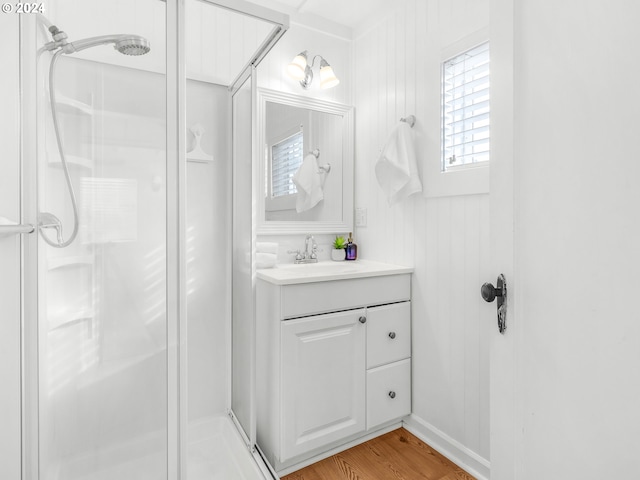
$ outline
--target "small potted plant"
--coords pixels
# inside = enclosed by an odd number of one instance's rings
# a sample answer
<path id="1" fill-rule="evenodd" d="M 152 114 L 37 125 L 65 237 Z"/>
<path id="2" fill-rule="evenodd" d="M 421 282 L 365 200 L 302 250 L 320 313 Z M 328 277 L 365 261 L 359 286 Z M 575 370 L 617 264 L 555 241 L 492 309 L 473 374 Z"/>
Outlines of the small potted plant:
<path id="1" fill-rule="evenodd" d="M 331 256 L 332 260 L 337 261 L 341 261 L 345 260 L 345 253 L 346 255 L 345 249 L 347 242 L 344 236 L 336 236 L 333 242 L 333 248 L 331 252 Z"/>

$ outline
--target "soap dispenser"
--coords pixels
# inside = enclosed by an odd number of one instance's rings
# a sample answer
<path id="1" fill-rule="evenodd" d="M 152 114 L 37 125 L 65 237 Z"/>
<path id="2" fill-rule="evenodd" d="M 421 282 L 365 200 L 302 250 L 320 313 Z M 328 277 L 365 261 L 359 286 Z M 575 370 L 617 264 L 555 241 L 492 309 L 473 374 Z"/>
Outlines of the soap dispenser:
<path id="1" fill-rule="evenodd" d="M 345 260 L 356 260 L 357 258 L 357 246 L 353 241 L 352 236 L 352 232 L 349 233 L 348 241 L 346 247 L 346 255 Z"/>

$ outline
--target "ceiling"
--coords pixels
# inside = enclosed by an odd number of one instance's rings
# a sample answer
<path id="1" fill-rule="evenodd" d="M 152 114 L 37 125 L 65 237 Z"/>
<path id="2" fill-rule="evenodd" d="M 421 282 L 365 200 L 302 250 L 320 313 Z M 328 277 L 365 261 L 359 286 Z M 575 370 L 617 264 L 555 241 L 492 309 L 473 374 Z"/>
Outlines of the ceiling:
<path id="1" fill-rule="evenodd" d="M 388 8 L 390 4 L 389 0 L 249 0 L 254 3 L 290 14 L 294 13 L 303 14 L 309 14 L 321 17 L 352 29 L 356 29 L 366 21 L 380 11 Z"/>

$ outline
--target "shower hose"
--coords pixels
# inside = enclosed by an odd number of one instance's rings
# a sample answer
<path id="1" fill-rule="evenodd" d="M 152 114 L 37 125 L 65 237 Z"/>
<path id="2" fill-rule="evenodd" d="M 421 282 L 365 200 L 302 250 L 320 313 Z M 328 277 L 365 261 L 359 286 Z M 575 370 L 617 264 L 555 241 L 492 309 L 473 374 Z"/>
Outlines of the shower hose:
<path id="1" fill-rule="evenodd" d="M 41 234 L 46 243 L 57 248 L 64 248 L 71 244 L 77 236 L 79 227 L 79 218 L 76 197 L 70 175 L 68 166 L 65 155 L 61 137 L 56 108 L 55 85 L 55 66 L 59 57 L 64 51 L 58 50 L 53 56 L 51 60 L 49 72 L 49 89 L 52 117 L 56 141 L 64 174 L 70 197 L 73 211 L 74 221 L 73 231 L 66 241 L 62 239 L 62 224 L 52 214 L 46 215 L 53 218 L 58 222 L 54 225 L 48 225 L 56 228 L 58 235 L 57 242 L 52 241 L 42 230 L 44 226 L 41 221 L 40 230 Z"/>

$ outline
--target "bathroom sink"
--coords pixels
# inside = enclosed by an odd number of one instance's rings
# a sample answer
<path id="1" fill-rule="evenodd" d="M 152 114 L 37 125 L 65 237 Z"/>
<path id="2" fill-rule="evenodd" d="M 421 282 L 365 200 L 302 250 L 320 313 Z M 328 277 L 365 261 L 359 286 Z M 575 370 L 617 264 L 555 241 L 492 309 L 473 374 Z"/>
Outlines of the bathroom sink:
<path id="1" fill-rule="evenodd" d="M 363 260 L 356 261 L 332 262 L 333 261 L 304 264 L 282 264 L 270 269 L 261 269 L 257 271 L 257 277 L 261 279 L 277 285 L 297 284 L 354 278 L 410 273 L 414 270 L 410 267 Z"/>

